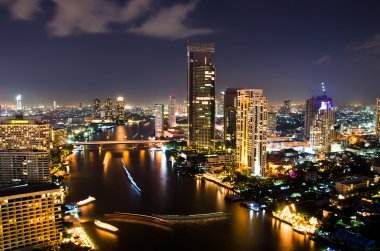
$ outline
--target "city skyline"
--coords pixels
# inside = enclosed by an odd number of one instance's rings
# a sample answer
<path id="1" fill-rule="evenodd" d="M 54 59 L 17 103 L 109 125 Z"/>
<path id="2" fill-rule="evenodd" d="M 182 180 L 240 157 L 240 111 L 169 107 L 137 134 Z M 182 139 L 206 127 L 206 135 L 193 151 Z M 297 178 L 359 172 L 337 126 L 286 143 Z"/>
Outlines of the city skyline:
<path id="1" fill-rule="evenodd" d="M 357 103 L 373 104 L 380 87 L 378 83 L 380 62 L 378 53 L 380 46 L 379 31 L 375 24 L 379 22 L 380 3 L 347 1 L 343 4 L 320 1 L 316 3 L 303 3 L 299 1 L 235 3 L 232 10 L 227 1 L 220 1 L 213 12 L 206 11 L 214 6 L 206 1 L 183 1 L 179 3 L 164 1 L 157 3 L 150 1 L 116 1 L 96 1 L 85 3 L 67 1 L 43 2 L 37 0 L 23 9 L 4 1 L 0 1 L 0 34 L 4 34 L 0 51 L 3 56 L 0 60 L 0 103 L 15 103 L 14 97 L 20 93 L 23 97 L 23 104 L 49 104 L 54 102 L 64 105 L 80 102 L 91 104 L 91 100 L 98 96 L 100 90 L 106 97 L 124 96 L 127 104 L 142 105 L 144 96 L 154 103 L 167 103 L 167 95 L 176 96 L 178 100 L 186 100 L 186 57 L 184 50 L 187 40 L 216 42 L 217 64 L 216 95 L 227 87 L 264 88 L 270 104 L 279 103 L 287 99 L 297 102 L 303 102 L 309 97 L 320 94 L 320 83 L 325 81 L 328 95 L 333 96 L 336 104 Z M 82 7 L 78 16 L 68 15 L 63 19 L 65 3 L 69 8 Z M 92 26 L 79 25 L 77 21 L 95 21 Z M 113 18 L 114 11 L 127 13 Z M 141 11 L 133 11 L 132 4 L 137 4 Z M 105 7 L 111 7 L 96 14 L 92 13 Z M 148 93 L 142 91 L 142 87 L 151 89 Z M 58 94 L 55 90 L 59 87 L 64 87 Z"/>

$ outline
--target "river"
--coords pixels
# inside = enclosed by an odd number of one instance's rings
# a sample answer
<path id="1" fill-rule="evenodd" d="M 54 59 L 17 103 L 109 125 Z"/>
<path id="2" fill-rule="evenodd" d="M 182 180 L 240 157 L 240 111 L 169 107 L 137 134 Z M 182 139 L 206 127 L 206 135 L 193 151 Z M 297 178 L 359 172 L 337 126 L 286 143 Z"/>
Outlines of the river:
<path id="1" fill-rule="evenodd" d="M 257 213 L 241 207 L 239 203 L 227 202 L 223 199 L 227 191 L 208 181 L 203 183 L 189 176 L 176 173 L 168 163 L 163 152 L 138 149 L 129 149 L 124 145 L 106 145 L 100 150 L 95 147 L 88 147 L 83 151 L 74 154 L 71 159 L 70 174 L 64 182 L 71 188 L 65 202 L 75 202 L 86 198 L 91 195 L 95 197 L 96 201 L 81 207 L 83 226 L 99 250 L 275 250 L 322 250 L 323 246 L 311 240 L 307 236 L 294 232 L 290 226 L 271 217 L 269 212 L 262 211 Z M 192 214 L 216 212 L 227 212 L 230 216 L 226 219 L 213 221 L 174 225 L 170 230 L 153 226 L 113 221 L 107 221 L 121 230 L 116 235 L 93 226 L 92 219 L 104 219 L 104 213 L 123 212 L 143 214 Z M 148 137 L 152 130 L 151 125 L 140 125 L 118 126 L 98 134 L 94 139 L 101 139 L 119 140 Z M 132 187 L 123 169 L 122 160 L 125 162 L 132 177 L 141 190 L 141 194 Z"/>

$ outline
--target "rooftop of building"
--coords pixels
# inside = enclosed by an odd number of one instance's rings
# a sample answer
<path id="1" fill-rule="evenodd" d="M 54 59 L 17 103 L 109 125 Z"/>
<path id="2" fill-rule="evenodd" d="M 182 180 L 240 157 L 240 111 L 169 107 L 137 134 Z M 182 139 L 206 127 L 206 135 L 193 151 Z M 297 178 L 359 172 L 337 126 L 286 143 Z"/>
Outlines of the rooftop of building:
<path id="1" fill-rule="evenodd" d="M 4 152 L 8 153 L 17 152 L 17 153 L 21 152 L 25 152 L 30 153 L 30 152 L 37 153 L 48 153 L 48 151 L 36 149 L 29 148 L 27 149 L 0 149 L 0 153 Z"/>
<path id="2" fill-rule="evenodd" d="M 42 191 L 60 189 L 58 188 L 60 187 L 53 183 L 40 183 L 36 184 L 28 184 L 18 185 L 6 186 L 0 187 L 0 197 L 11 196 L 15 195 L 24 194 Z"/>
<path id="3" fill-rule="evenodd" d="M 350 179 L 339 181 L 338 181 L 339 183 L 347 185 L 352 184 L 358 184 L 364 181 L 366 181 L 370 179 L 371 178 L 364 176 L 360 176 L 362 177 L 358 177 Z"/>

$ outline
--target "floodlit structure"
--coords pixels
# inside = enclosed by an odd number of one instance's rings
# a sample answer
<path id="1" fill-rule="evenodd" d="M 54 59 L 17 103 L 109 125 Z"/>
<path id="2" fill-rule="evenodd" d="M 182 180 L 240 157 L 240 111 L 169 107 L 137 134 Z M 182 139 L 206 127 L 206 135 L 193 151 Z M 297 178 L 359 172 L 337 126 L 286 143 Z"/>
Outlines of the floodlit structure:
<path id="1" fill-rule="evenodd" d="M 25 183 L 48 182 L 50 181 L 50 156 L 49 152 L 45 151 L 35 150 L 30 151 L 20 150 L 0 150 L 0 184 L 9 184 L 22 182 Z"/>
<path id="2" fill-rule="evenodd" d="M 215 51 L 215 47 L 214 43 L 195 43 L 187 42 L 187 55 L 188 99 L 189 136 L 189 146 L 199 150 L 204 149 L 212 148 L 215 130 Z"/>
<path id="3" fill-rule="evenodd" d="M 268 100 L 263 94 L 263 89 L 242 89 L 238 91 L 237 97 L 236 137 L 236 147 L 237 163 L 240 168 L 247 169 L 251 175 L 261 176 L 265 176 L 266 162 L 267 155 L 266 150 L 267 122 Z"/>
<path id="4" fill-rule="evenodd" d="M 32 249 L 32 247 L 39 248 L 59 244 L 62 240 L 62 223 L 63 223 L 61 210 L 62 200 L 62 194 L 59 187 L 52 183 L 45 184 L 22 185 L 0 189 L 0 250 L 6 251 L 27 248 Z"/>
<path id="5" fill-rule="evenodd" d="M 170 96 L 169 98 L 168 115 L 168 124 L 170 128 L 176 127 L 176 98 L 174 96 Z"/>
<path id="6" fill-rule="evenodd" d="M 158 138 L 162 137 L 164 132 L 164 105 L 162 104 L 155 104 L 154 114 L 155 116 L 155 137 Z"/>
<path id="7" fill-rule="evenodd" d="M 16 96 L 16 110 L 22 110 L 22 97 L 20 94 Z"/>
<path id="8" fill-rule="evenodd" d="M 104 108 L 105 114 L 105 119 L 110 120 L 112 120 L 113 116 L 112 109 L 112 100 L 110 98 L 106 98 L 108 99 L 105 99 L 105 104 Z"/>
<path id="9" fill-rule="evenodd" d="M 38 124 L 33 120 L 17 119 L 10 119 L 12 120 L 7 120 L 0 124 L 0 149 L 31 149 L 46 150 L 50 149 L 50 145 L 52 137 L 52 127 L 48 124 Z"/>
<path id="10" fill-rule="evenodd" d="M 117 113 L 117 120 L 121 120 L 121 121 L 125 119 L 124 112 L 125 106 L 124 102 L 124 98 L 122 97 L 117 97 L 116 109 Z"/>

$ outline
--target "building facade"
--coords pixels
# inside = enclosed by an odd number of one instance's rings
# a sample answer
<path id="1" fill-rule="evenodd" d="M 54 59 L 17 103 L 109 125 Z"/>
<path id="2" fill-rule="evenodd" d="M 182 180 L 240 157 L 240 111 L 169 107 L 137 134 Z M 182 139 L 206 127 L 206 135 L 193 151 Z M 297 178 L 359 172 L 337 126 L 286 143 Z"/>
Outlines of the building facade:
<path id="1" fill-rule="evenodd" d="M 226 88 L 224 92 L 223 105 L 224 127 L 224 143 L 225 149 L 235 149 L 236 147 L 236 101 L 238 90 L 240 88 Z"/>
<path id="2" fill-rule="evenodd" d="M 270 133 L 270 134 L 275 132 L 276 131 L 277 121 L 277 114 L 274 112 L 268 112 L 268 133 Z"/>
<path id="3" fill-rule="evenodd" d="M 62 223 L 63 223 L 61 211 L 62 199 L 62 194 L 60 188 L 51 183 L 50 184 L 28 185 L 0 189 L 0 250 L 5 251 L 26 248 L 37 247 L 41 247 L 58 244 L 62 241 Z"/>
<path id="4" fill-rule="evenodd" d="M 94 98 L 93 109 L 93 118 L 98 119 L 100 119 L 101 115 L 100 116 L 101 112 L 101 100 L 97 98 L 95 100 Z"/>
<path id="5" fill-rule="evenodd" d="M 0 150 L 5 149 L 28 149 L 49 150 L 52 138 L 52 127 L 48 124 L 39 124 L 32 120 L 16 119 L 13 119 L 4 121 L 0 124 Z"/>
<path id="6" fill-rule="evenodd" d="M 35 150 L 30 151 L 20 150 L 10 150 L 0 150 L 0 184 L 9 184 L 22 182 L 23 183 L 50 182 L 50 156 L 49 152 L 45 151 Z"/>
<path id="7" fill-rule="evenodd" d="M 125 107 L 124 98 L 122 97 L 117 97 L 116 108 L 117 115 L 116 119 L 120 121 L 123 121 L 125 119 L 124 112 Z"/>
<path id="8" fill-rule="evenodd" d="M 176 127 L 176 98 L 174 96 L 170 96 L 169 98 L 168 115 L 168 126 L 171 128 Z"/>
<path id="9" fill-rule="evenodd" d="M 189 146 L 196 149 L 208 149 L 213 147 L 213 142 L 215 130 L 215 47 L 214 43 L 195 43 L 187 42 L 187 57 L 188 109 L 189 131 Z"/>
<path id="10" fill-rule="evenodd" d="M 157 139 L 163 136 L 164 134 L 164 105 L 162 104 L 155 104 L 154 112 L 155 118 L 155 136 Z"/>
<path id="11" fill-rule="evenodd" d="M 310 137 L 311 128 L 322 104 L 322 102 L 327 103 L 325 102 L 330 102 L 332 105 L 332 98 L 325 95 L 321 95 L 323 96 L 314 96 L 306 101 L 305 113 L 304 130 L 304 134 L 306 139 L 309 139 Z"/>
<path id="12" fill-rule="evenodd" d="M 332 105 L 332 99 L 324 96 L 319 97 L 320 105 L 318 109 L 315 113 L 311 126 L 309 136 L 310 134 L 310 145 L 313 150 L 317 153 L 329 153 L 331 150 L 331 146 L 333 139 L 334 129 L 335 111 Z"/>
<path id="13" fill-rule="evenodd" d="M 105 119 L 110 120 L 114 119 L 113 118 L 112 105 L 112 100 L 110 98 L 106 98 L 108 99 L 105 99 L 105 104 L 104 108 L 105 114 Z"/>
<path id="14" fill-rule="evenodd" d="M 242 89 L 238 91 L 237 97 L 236 135 L 236 148 L 237 162 L 238 166 L 244 170 L 246 169 L 251 175 L 258 176 L 265 176 L 266 172 L 266 162 L 267 154 L 266 149 L 267 127 L 268 120 L 267 116 L 268 110 L 268 103 L 267 99 L 263 94 L 263 89 Z"/>

